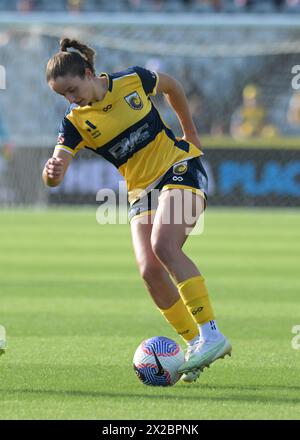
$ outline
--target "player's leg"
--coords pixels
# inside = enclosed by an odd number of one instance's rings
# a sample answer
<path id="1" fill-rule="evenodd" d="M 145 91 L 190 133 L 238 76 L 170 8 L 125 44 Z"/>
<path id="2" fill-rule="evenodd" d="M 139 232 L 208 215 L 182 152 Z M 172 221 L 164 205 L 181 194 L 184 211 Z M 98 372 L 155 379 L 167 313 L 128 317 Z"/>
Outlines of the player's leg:
<path id="1" fill-rule="evenodd" d="M 147 224 L 145 224 L 145 219 L 140 217 L 135 217 L 131 222 L 132 240 L 138 266 L 142 277 L 149 292 L 160 311 L 168 322 L 183 339 L 187 344 L 187 354 L 190 351 L 193 344 L 199 337 L 199 331 L 196 323 L 186 308 L 177 288 L 174 284 L 169 274 L 154 254 L 151 247 L 151 242 L 152 222 L 147 220 Z M 187 373 L 183 373 L 181 380 L 189 383 L 195 381 L 201 375 L 199 370 Z"/>
<path id="2" fill-rule="evenodd" d="M 204 199 L 190 190 L 174 189 L 163 190 L 160 196 L 158 208 L 155 217 L 151 237 L 151 244 L 153 251 L 162 264 L 175 280 L 181 296 L 186 306 L 197 323 L 200 331 L 200 338 L 190 352 L 180 372 L 187 372 L 197 368 L 202 369 L 218 358 L 230 353 L 232 348 L 226 338 L 219 332 L 204 279 L 193 261 L 183 252 L 182 247 L 190 232 L 204 209 Z M 177 217 L 180 212 L 181 218 Z"/>
<path id="3" fill-rule="evenodd" d="M 131 221 L 131 225 L 132 241 L 138 267 L 145 284 L 154 302 L 166 319 L 173 327 L 180 336 L 187 342 L 194 339 L 198 336 L 198 329 L 196 324 L 189 313 L 182 300 L 175 285 L 164 267 L 154 254 L 151 247 L 151 242 L 152 222 L 149 214 L 144 214 L 148 217 L 142 216 L 135 216 Z"/>

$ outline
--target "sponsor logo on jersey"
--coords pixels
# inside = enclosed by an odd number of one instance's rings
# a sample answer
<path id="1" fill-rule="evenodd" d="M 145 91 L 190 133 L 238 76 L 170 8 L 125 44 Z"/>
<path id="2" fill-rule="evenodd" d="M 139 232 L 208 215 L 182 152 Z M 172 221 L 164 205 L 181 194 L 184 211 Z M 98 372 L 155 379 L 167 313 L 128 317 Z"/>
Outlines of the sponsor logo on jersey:
<path id="1" fill-rule="evenodd" d="M 112 109 L 112 104 L 110 104 L 108 105 L 102 109 L 104 112 L 107 112 Z"/>
<path id="2" fill-rule="evenodd" d="M 133 109 L 135 110 L 139 110 L 143 108 L 143 104 L 142 100 L 137 92 L 136 91 L 126 96 L 124 98 L 129 106 Z"/>
<path id="3" fill-rule="evenodd" d="M 87 120 L 85 122 L 90 128 L 87 129 L 87 131 L 91 133 L 91 134 L 94 139 L 101 135 L 101 133 L 97 128 L 91 121 Z M 92 131 L 93 130 L 95 131 Z"/>
<path id="4" fill-rule="evenodd" d="M 110 148 L 109 147 L 109 151 L 115 159 L 122 160 L 132 154 L 136 146 L 150 137 L 150 134 L 148 130 L 149 125 L 147 123 L 130 134 L 129 138 L 125 138 Z"/>
<path id="5" fill-rule="evenodd" d="M 187 169 L 187 163 L 186 161 L 174 165 L 173 168 L 173 173 L 176 175 L 181 175 L 185 173 L 186 173 Z"/>

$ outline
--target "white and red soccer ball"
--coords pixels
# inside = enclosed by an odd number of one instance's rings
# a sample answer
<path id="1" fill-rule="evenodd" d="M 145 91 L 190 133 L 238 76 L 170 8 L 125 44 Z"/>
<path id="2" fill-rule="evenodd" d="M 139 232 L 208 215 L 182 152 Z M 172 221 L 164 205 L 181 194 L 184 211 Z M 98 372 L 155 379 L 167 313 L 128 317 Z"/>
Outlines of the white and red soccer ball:
<path id="1" fill-rule="evenodd" d="M 175 384 L 179 379 L 181 375 L 178 373 L 178 369 L 184 362 L 184 353 L 180 346 L 174 341 L 166 337 L 161 336 L 157 336 L 143 341 L 138 347 L 134 355 L 133 361 L 133 365 L 136 375 L 145 385 L 158 386 L 170 386 Z"/>

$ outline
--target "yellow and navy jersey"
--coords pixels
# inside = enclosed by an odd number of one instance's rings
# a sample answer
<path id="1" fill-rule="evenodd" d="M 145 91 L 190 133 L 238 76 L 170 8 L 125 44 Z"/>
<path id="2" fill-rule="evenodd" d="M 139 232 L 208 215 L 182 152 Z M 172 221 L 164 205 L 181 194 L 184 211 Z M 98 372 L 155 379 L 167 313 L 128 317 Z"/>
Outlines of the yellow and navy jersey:
<path id="1" fill-rule="evenodd" d="M 201 151 L 194 145 L 176 137 L 172 131 L 163 121 L 158 111 L 150 99 L 151 95 L 155 95 L 158 81 L 158 74 L 138 66 L 135 66 L 123 71 L 112 74 L 102 73 L 101 76 L 106 76 L 108 81 L 108 89 L 103 100 L 95 102 L 83 107 L 73 104 L 68 109 L 61 124 L 56 148 L 65 150 L 75 156 L 78 151 L 83 148 L 89 149 L 100 155 L 117 167 L 121 175 L 125 178 L 127 185 L 129 202 L 133 203 L 142 191 L 147 191 L 152 188 L 172 165 L 178 162 L 201 155 Z"/>

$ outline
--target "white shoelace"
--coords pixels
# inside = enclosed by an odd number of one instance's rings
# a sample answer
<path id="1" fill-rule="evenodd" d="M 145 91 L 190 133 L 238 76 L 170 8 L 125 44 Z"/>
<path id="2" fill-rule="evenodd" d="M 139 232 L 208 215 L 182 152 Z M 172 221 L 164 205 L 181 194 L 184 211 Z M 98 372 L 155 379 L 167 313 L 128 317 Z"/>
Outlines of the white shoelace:
<path id="1" fill-rule="evenodd" d="M 186 360 L 188 360 L 190 356 L 197 348 L 197 347 L 201 341 L 199 336 L 192 344 L 188 344 L 188 346 L 186 350 L 185 359 Z"/>

